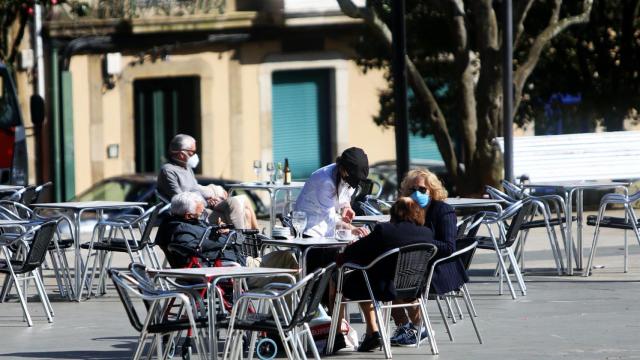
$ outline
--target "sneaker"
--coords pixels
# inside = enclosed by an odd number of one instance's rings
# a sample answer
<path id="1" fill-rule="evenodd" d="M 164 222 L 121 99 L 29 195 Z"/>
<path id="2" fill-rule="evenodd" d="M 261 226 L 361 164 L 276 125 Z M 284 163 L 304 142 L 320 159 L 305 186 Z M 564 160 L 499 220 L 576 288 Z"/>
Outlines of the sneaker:
<path id="1" fill-rule="evenodd" d="M 396 341 L 395 345 L 400 346 L 415 346 L 417 339 L 418 331 L 413 324 L 409 323 L 408 326 L 406 325 L 404 334 L 401 335 Z M 420 335 L 420 342 L 421 342 L 428 337 L 428 332 L 427 334 L 426 328 L 421 328 Z"/>
<path id="2" fill-rule="evenodd" d="M 403 338 L 405 335 L 407 331 L 411 326 L 410 322 L 404 324 L 403 325 L 397 326 L 393 334 L 390 339 L 390 344 L 395 347 L 398 343 L 399 339 Z"/>
<path id="3" fill-rule="evenodd" d="M 380 347 L 381 345 L 381 337 L 379 332 L 375 332 L 370 335 L 365 335 L 360 343 L 360 345 L 357 350 L 359 352 L 368 352 L 375 349 Z"/>

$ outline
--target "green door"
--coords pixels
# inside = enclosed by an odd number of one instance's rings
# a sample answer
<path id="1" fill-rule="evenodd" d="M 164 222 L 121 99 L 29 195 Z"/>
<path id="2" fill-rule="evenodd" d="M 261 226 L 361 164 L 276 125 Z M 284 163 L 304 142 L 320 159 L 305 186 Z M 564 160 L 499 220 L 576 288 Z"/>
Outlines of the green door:
<path id="1" fill-rule="evenodd" d="M 167 158 L 167 150 L 169 142 L 176 134 L 181 133 L 193 136 L 201 148 L 200 137 L 201 128 L 200 103 L 200 81 L 198 77 L 179 77 L 175 78 L 164 78 L 137 80 L 134 83 L 136 158 L 136 172 L 142 172 L 157 173 Z M 200 166 L 195 171 L 200 173 Z"/>
<path id="2" fill-rule="evenodd" d="M 281 161 L 288 157 L 294 180 L 306 178 L 314 171 L 324 165 L 331 163 L 331 145 L 330 82 L 330 70 L 323 69 L 319 70 L 285 71 L 274 72 L 272 80 L 272 114 L 273 156 L 275 162 Z"/>

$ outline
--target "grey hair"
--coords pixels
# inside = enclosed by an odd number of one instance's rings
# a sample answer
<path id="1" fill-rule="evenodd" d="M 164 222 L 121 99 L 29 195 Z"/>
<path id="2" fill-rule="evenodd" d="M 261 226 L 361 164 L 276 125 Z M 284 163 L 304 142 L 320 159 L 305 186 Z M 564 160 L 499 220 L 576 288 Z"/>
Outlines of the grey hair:
<path id="1" fill-rule="evenodd" d="M 195 213 L 198 202 L 204 204 L 204 198 L 200 194 L 193 192 L 183 192 L 174 196 L 171 200 L 171 215 L 183 217 L 187 213 Z"/>
<path id="2" fill-rule="evenodd" d="M 179 134 L 175 136 L 174 136 L 169 145 L 169 151 L 172 152 L 176 152 L 187 149 L 191 144 L 195 144 L 196 141 L 192 136 L 184 134 Z"/>

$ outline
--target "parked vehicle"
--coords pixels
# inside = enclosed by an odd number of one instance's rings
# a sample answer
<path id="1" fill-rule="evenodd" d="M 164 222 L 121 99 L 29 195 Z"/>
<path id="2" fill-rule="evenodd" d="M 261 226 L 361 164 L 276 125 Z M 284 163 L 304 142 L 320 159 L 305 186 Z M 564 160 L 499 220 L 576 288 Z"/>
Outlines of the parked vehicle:
<path id="1" fill-rule="evenodd" d="M 388 160 L 375 163 L 370 166 L 370 171 L 369 178 L 375 182 L 379 183 L 381 187 L 379 198 L 385 201 L 394 201 L 397 197 L 398 186 L 395 160 Z M 450 196 L 455 196 L 455 191 L 452 179 L 450 178 L 443 161 L 433 160 L 425 160 L 415 159 L 410 161 L 410 169 L 425 168 L 434 173 L 439 177 L 445 187 L 448 191 Z"/>

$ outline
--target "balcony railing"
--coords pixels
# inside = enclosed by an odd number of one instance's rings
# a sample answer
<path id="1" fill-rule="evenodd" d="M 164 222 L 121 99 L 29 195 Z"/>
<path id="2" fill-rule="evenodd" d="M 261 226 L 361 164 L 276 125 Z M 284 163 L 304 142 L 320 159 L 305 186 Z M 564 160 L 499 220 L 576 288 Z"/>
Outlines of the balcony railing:
<path id="1" fill-rule="evenodd" d="M 219 15 L 234 9 L 228 9 L 228 2 L 234 3 L 234 0 L 93 0 L 91 1 L 81 1 L 71 2 L 71 7 L 70 12 L 77 17 L 84 17 L 102 19 L 124 19 L 147 18 L 171 16 L 172 17 L 200 15 Z"/>

